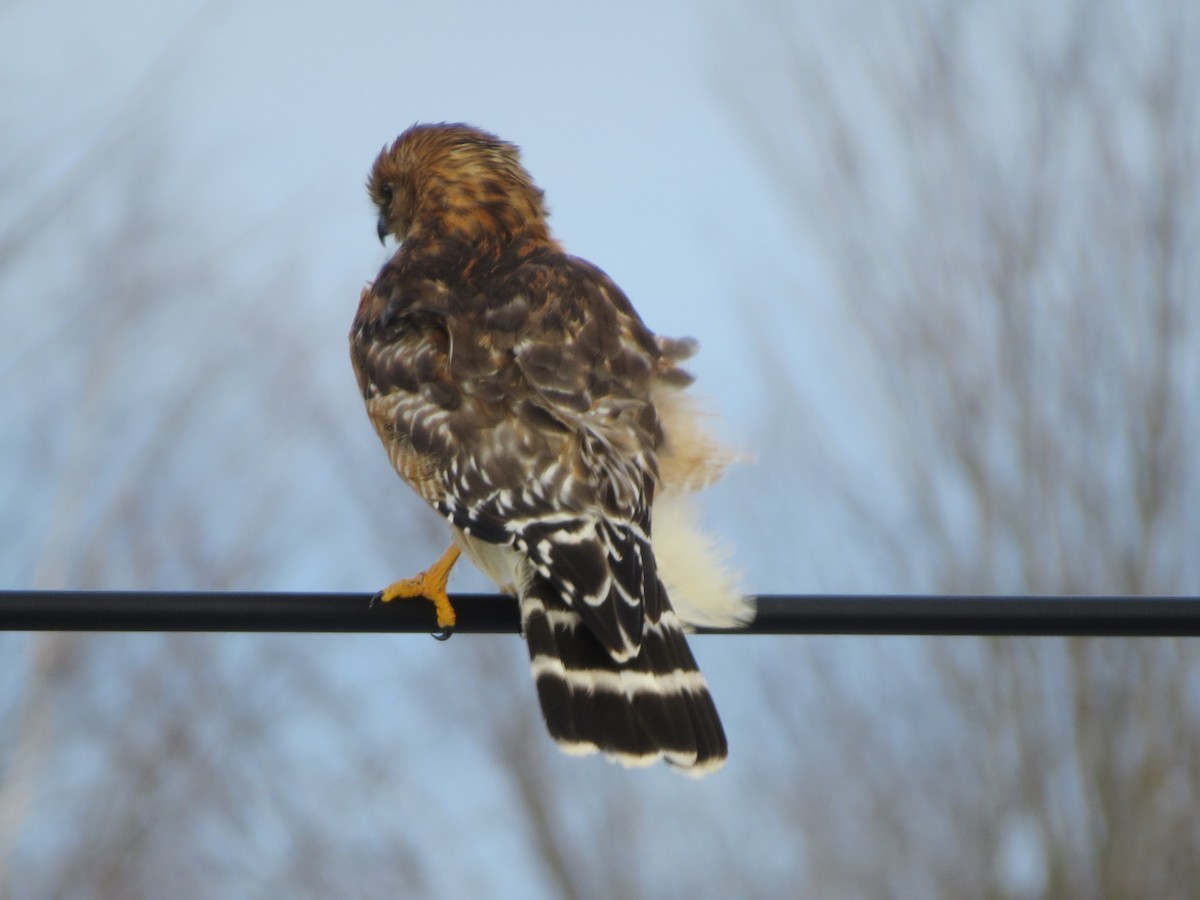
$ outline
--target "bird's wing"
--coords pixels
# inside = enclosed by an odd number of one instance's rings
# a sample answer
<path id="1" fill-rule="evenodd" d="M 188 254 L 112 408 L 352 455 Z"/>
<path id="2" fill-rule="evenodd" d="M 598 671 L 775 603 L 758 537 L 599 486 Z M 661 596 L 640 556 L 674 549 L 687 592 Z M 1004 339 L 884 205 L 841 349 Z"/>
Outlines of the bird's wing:
<path id="1" fill-rule="evenodd" d="M 637 655 L 647 621 L 658 623 L 665 603 L 649 543 L 650 512 L 657 472 L 656 449 L 663 436 L 649 392 L 655 378 L 671 378 L 673 364 L 616 287 L 600 270 L 559 254 L 546 263 L 523 266 L 521 276 L 484 286 L 478 297 L 453 293 L 440 283 L 381 280 L 364 297 L 352 337 L 355 368 L 370 414 L 398 472 L 457 528 L 483 541 L 514 546 L 583 621 L 615 660 Z"/>

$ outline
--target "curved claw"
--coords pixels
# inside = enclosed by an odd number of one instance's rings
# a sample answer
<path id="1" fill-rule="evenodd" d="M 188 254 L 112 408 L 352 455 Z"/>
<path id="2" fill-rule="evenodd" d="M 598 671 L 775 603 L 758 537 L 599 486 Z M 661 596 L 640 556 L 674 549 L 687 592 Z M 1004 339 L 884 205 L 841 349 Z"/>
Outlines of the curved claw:
<path id="1" fill-rule="evenodd" d="M 430 635 L 436 640 L 443 642 L 449 640 L 455 630 L 453 626 L 448 626 L 443 628 L 442 632 L 439 634 L 435 633 Z"/>

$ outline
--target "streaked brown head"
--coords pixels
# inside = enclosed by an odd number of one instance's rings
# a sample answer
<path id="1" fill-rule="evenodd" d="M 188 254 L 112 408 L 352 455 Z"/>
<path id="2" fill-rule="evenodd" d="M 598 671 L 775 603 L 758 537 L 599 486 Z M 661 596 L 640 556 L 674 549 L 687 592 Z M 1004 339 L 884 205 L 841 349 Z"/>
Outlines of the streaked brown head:
<path id="1" fill-rule="evenodd" d="M 420 235 L 430 238 L 451 237 L 473 241 L 507 242 L 520 237 L 549 241 L 543 194 L 520 163 L 518 147 L 468 124 L 416 124 L 403 132 L 391 146 L 384 148 L 374 163 L 368 181 L 368 191 L 378 211 L 377 232 L 382 242 L 390 233 L 400 243 Z"/>

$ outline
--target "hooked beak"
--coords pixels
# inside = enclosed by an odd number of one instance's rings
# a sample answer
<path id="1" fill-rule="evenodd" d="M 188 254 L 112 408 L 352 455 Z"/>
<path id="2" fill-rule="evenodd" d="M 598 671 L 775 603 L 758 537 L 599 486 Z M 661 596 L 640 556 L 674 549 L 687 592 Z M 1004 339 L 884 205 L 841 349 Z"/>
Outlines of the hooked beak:
<path id="1" fill-rule="evenodd" d="M 386 237 L 389 231 L 386 219 L 382 212 L 377 219 L 377 232 L 381 245 L 386 245 Z"/>

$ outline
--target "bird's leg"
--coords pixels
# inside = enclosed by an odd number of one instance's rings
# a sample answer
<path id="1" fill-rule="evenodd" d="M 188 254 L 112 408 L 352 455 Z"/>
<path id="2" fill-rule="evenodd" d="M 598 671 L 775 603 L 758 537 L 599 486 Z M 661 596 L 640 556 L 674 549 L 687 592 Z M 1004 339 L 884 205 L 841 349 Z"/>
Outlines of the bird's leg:
<path id="1" fill-rule="evenodd" d="M 376 596 L 382 602 L 389 602 L 396 599 L 425 598 L 434 604 L 438 625 L 442 630 L 439 640 L 447 640 L 453 632 L 456 621 L 456 614 L 448 596 L 446 588 L 450 573 L 461 553 L 460 548 L 452 543 L 442 556 L 431 566 L 417 576 L 397 581 L 387 587 Z"/>

